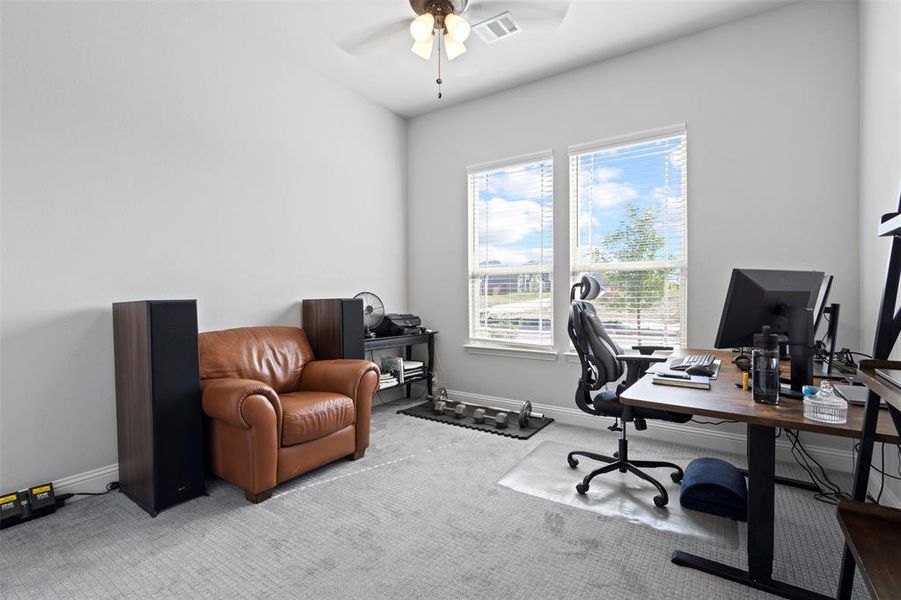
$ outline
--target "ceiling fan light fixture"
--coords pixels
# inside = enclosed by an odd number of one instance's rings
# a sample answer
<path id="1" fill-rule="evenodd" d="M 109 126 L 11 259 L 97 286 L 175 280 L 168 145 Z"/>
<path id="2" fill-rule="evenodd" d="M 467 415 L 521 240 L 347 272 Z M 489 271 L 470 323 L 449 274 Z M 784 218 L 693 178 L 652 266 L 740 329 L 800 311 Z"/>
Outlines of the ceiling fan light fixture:
<path id="1" fill-rule="evenodd" d="M 432 37 L 435 24 L 435 19 L 433 15 L 427 12 L 415 18 L 410 25 L 410 32 L 414 40 L 419 43 L 424 43 Z"/>
<path id="2" fill-rule="evenodd" d="M 451 33 L 445 33 L 444 38 L 444 45 L 448 60 L 452 61 L 453 60 L 466 52 L 467 50 L 464 44 L 455 40 Z"/>
<path id="3" fill-rule="evenodd" d="M 415 41 L 411 47 L 411 51 L 418 56 L 428 61 L 430 58 L 432 52 L 434 41 L 434 35 L 430 34 L 424 41 Z"/>
<path id="4" fill-rule="evenodd" d="M 467 40 L 471 32 L 471 26 L 467 20 L 453 13 L 449 13 L 444 19 L 445 29 L 454 41 L 461 44 Z"/>

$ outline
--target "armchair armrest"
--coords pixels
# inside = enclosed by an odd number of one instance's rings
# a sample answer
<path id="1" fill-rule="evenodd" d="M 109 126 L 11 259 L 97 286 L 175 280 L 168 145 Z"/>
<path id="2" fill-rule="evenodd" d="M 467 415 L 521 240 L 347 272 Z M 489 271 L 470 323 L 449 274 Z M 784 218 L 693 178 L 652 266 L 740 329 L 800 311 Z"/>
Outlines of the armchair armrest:
<path id="1" fill-rule="evenodd" d="M 636 345 L 632 346 L 632 350 L 637 350 L 640 354 L 645 355 L 650 355 L 657 351 L 671 351 L 675 349 L 670 346 L 648 345 Z"/>
<path id="2" fill-rule="evenodd" d="M 338 393 L 349 397 L 353 400 L 356 412 L 355 431 L 355 447 L 354 458 L 360 458 L 368 447 L 370 438 L 371 406 L 372 397 L 379 384 L 379 369 L 373 362 L 362 360 L 337 359 L 308 362 L 303 369 L 299 387 L 301 391 L 316 391 Z"/>
<path id="3" fill-rule="evenodd" d="M 282 412 L 278 395 L 270 386 L 258 381 L 246 379 L 223 378 L 206 380 L 203 383 L 202 405 L 204 413 L 211 418 L 223 421 L 230 425 L 247 429 L 255 425 L 262 425 L 267 411 L 264 402 L 268 402 L 274 412 L 276 427 L 280 430 Z M 249 400 L 258 397 L 257 401 Z"/>
<path id="4" fill-rule="evenodd" d="M 309 362 L 304 366 L 301 377 L 299 391 L 314 391 L 338 393 L 350 397 L 357 404 L 360 399 L 359 394 L 363 380 L 367 373 L 374 373 L 376 385 L 379 375 L 379 369 L 374 363 L 364 360 L 337 359 L 333 360 L 318 360 Z"/>

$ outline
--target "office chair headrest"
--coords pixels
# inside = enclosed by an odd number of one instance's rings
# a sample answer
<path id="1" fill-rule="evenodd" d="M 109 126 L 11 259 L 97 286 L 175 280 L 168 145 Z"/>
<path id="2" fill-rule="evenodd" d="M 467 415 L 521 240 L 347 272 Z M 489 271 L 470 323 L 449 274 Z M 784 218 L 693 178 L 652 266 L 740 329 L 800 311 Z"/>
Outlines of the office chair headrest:
<path id="1" fill-rule="evenodd" d="M 580 293 L 580 300 L 593 300 L 600 294 L 600 282 L 596 277 L 589 275 L 584 275 L 579 284 L 581 288 Z"/>

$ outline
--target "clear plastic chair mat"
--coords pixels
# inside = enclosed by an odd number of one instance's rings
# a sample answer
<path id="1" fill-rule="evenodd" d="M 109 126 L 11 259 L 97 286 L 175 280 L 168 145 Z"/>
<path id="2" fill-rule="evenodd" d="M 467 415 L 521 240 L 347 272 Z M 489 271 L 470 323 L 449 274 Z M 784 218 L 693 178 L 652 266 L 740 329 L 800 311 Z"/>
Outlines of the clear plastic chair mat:
<path id="1" fill-rule="evenodd" d="M 604 464 L 579 456 L 579 466 L 571 470 L 566 461 L 567 453 L 574 449 L 557 442 L 546 441 L 539 445 L 511 470 L 498 480 L 499 485 L 521 493 L 592 512 L 607 517 L 620 519 L 730 549 L 738 548 L 739 542 L 739 523 L 730 519 L 684 509 L 679 504 L 679 485 L 671 481 L 669 470 L 664 468 L 646 470 L 665 486 L 669 495 L 669 504 L 663 508 L 656 507 L 652 501 L 658 491 L 652 485 L 629 473 L 612 472 L 601 475 L 592 480 L 589 491 L 584 496 L 577 493 L 575 487 L 588 472 Z"/>

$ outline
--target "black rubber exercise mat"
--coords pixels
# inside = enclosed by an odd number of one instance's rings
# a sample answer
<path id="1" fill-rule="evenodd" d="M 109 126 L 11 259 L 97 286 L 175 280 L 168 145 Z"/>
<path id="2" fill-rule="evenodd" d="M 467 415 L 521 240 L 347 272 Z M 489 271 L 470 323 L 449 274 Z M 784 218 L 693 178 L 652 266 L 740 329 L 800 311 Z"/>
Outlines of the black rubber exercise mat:
<path id="1" fill-rule="evenodd" d="M 467 405 L 466 418 L 456 418 L 451 410 L 443 414 L 435 414 L 431 400 L 421 404 L 396 411 L 400 414 L 486 432 L 507 437 L 519 439 L 527 439 L 555 420 L 546 416 L 540 419 L 532 418 L 528 427 L 524 428 L 520 427 L 517 421 L 518 417 L 518 411 L 503 411 L 509 414 L 510 421 L 507 427 L 502 429 L 496 427 L 490 421 L 483 424 L 476 424 L 471 416 L 475 408 L 484 408 L 473 405 Z M 501 411 L 486 408 L 486 414 L 492 416 Z"/>

